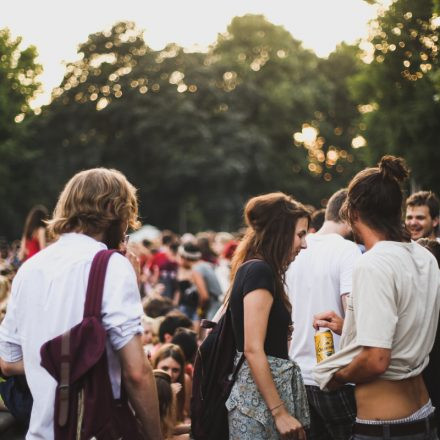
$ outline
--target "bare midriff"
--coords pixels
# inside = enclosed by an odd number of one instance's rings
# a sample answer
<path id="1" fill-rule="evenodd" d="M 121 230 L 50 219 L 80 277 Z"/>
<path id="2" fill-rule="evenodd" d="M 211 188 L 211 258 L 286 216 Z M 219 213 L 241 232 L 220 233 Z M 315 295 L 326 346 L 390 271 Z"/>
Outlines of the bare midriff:
<path id="1" fill-rule="evenodd" d="M 422 376 L 420 375 L 414 377 L 397 381 L 378 379 L 372 382 L 364 384 L 359 384 L 356 386 L 355 393 L 357 408 L 357 418 L 365 420 L 394 420 L 404 418 L 409 416 L 415 412 L 428 402 L 429 398 Z"/>

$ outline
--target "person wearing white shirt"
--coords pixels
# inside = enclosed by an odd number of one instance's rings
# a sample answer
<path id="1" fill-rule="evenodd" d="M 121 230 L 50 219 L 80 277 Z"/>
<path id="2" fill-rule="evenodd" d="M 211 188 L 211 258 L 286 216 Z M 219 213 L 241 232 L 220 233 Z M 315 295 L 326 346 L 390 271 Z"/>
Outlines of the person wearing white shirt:
<path id="1" fill-rule="evenodd" d="M 59 239 L 22 265 L 13 281 L 11 297 L 6 316 L 0 327 L 0 365 L 5 375 L 25 374 L 34 400 L 27 440 L 54 439 L 54 406 L 57 383 L 41 365 L 40 348 L 44 343 L 61 334 L 82 321 L 87 284 L 92 260 L 98 251 L 108 248 L 119 248 L 128 227 L 134 228 L 138 226 L 136 190 L 119 171 L 100 168 L 80 172 L 69 181 L 61 194 L 56 206 L 53 217 L 48 223 L 49 231 Z M 116 252 L 110 257 L 104 285 L 102 308 L 102 323 L 107 332 L 107 353 L 110 378 L 114 397 L 119 399 L 122 379 L 129 399 L 147 438 L 161 439 L 157 393 L 152 370 L 143 352 L 141 341 L 143 330 L 141 324 L 142 309 L 135 270 L 129 260 Z"/>
<path id="2" fill-rule="evenodd" d="M 311 425 L 306 437 L 310 440 L 328 439 L 343 440 L 350 438 L 356 412 L 353 385 L 348 385 L 332 392 L 321 391 L 312 377 L 311 371 L 316 364 L 313 321 L 315 316 L 322 316 L 321 327 L 336 330 L 341 325 L 345 310 L 346 297 L 350 294 L 352 286 L 352 272 L 355 261 L 362 255 L 356 244 L 344 238 L 351 233 L 350 227 L 340 218 L 339 211 L 347 195 L 347 189 L 341 189 L 332 195 L 326 207 L 324 224 L 317 232 L 306 237 L 307 246 L 290 265 L 286 275 L 286 284 L 290 300 L 293 305 L 292 314 L 294 329 L 290 346 L 289 355 L 300 366 L 307 392 L 311 416 Z M 333 336 L 335 350 L 339 350 L 339 336 L 336 332 Z"/>
<path id="3" fill-rule="evenodd" d="M 433 404 L 429 397 L 422 374 L 429 360 L 429 355 L 434 343 L 439 316 L 440 302 L 440 275 L 436 259 L 430 252 L 418 244 L 410 241 L 410 235 L 402 222 L 402 207 L 403 197 L 400 185 L 407 177 L 408 173 L 403 159 L 384 155 L 377 167 L 365 169 L 357 174 L 349 184 L 347 198 L 342 210 L 344 218 L 348 219 L 356 240 L 365 244 L 367 252 L 358 259 L 353 270 L 353 288 L 348 303 L 339 352 L 322 361 L 313 368 L 313 376 L 322 389 L 336 389 L 347 383 L 354 383 L 357 409 L 357 416 L 353 431 L 353 440 L 397 439 L 402 440 L 438 440 Z"/>

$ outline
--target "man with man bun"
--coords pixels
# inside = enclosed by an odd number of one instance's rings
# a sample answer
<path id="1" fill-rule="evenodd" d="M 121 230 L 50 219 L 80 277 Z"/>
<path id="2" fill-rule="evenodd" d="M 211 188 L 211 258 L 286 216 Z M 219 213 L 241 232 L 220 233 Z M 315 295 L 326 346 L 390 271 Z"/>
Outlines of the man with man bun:
<path id="1" fill-rule="evenodd" d="M 368 168 L 358 173 L 349 184 L 347 198 L 342 210 L 351 225 L 356 240 L 364 244 L 367 250 L 356 262 L 353 272 L 353 289 L 348 301 L 341 341 L 341 350 L 320 363 L 314 368 L 313 375 L 322 389 L 336 389 L 348 383 L 354 383 L 357 409 L 357 416 L 353 431 L 353 440 L 382 439 L 438 439 L 433 407 L 421 374 L 428 363 L 437 328 L 440 304 L 440 273 L 435 259 L 431 253 L 417 243 L 410 241 L 410 236 L 401 221 L 402 193 L 400 185 L 408 175 L 403 159 L 385 155 L 376 168 Z"/>

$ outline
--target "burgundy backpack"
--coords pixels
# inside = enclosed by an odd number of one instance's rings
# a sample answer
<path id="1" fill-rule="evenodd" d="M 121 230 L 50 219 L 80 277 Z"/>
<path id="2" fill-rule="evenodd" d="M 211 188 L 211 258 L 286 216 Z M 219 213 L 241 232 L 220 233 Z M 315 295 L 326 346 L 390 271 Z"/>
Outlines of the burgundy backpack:
<path id="1" fill-rule="evenodd" d="M 88 281 L 83 318 L 81 322 L 63 334 L 45 343 L 41 348 L 41 364 L 58 383 L 55 399 L 54 426 L 55 440 L 84 440 L 94 438 L 98 440 L 111 440 L 122 439 L 136 440 L 141 439 L 138 422 L 129 406 L 124 389 L 121 383 L 121 398 L 116 400 L 113 396 L 108 370 L 106 350 L 107 335 L 101 321 L 101 310 L 105 275 L 109 259 L 115 250 L 104 250 L 97 253 L 93 260 Z"/>

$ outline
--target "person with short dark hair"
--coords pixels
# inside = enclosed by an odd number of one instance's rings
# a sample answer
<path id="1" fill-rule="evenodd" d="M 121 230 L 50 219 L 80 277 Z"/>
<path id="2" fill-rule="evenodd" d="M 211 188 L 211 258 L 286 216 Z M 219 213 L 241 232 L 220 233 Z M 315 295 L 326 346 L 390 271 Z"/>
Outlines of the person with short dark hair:
<path id="1" fill-rule="evenodd" d="M 197 351 L 198 345 L 197 340 L 197 336 L 196 332 L 188 328 L 182 327 L 176 328 L 176 330 L 171 340 L 171 343 L 178 345 L 182 350 L 184 352 L 185 358 L 187 364 L 193 364 Z"/>
<path id="2" fill-rule="evenodd" d="M 340 217 L 340 209 L 347 196 L 347 189 L 341 189 L 330 197 L 325 212 L 325 220 L 322 226 L 317 232 L 306 237 L 307 248 L 302 251 L 288 269 L 286 276 L 286 285 L 293 308 L 292 317 L 295 327 L 289 352 L 290 357 L 299 364 L 306 387 L 311 416 L 311 425 L 307 435 L 308 440 L 319 440 L 325 438 L 336 440 L 344 440 L 350 437 L 356 413 L 353 385 L 348 385 L 332 392 L 321 391 L 312 377 L 312 369 L 316 362 L 316 356 L 314 338 L 315 331 L 312 325 L 314 318 L 320 318 L 317 329 L 328 328 L 334 332 L 333 338 L 335 351 L 339 351 L 339 340 L 348 296 L 351 292 L 353 266 L 361 254 L 357 244 L 345 239 L 351 232 L 350 226 Z"/>
<path id="3" fill-rule="evenodd" d="M 411 234 L 411 238 L 414 240 L 418 240 L 420 238 L 426 238 L 434 240 L 439 240 L 438 236 L 439 226 L 439 201 L 436 195 L 431 191 L 420 191 L 411 195 L 406 201 L 406 207 L 405 224 Z"/>
<path id="4" fill-rule="evenodd" d="M 192 328 L 193 324 L 191 320 L 187 316 L 180 312 L 176 311 L 172 311 L 167 315 L 161 323 L 159 327 L 159 339 L 161 343 L 170 343 L 177 328 L 181 327 L 188 328 Z"/>
<path id="5" fill-rule="evenodd" d="M 169 298 L 163 297 L 145 297 L 144 300 L 144 306 L 143 304 L 145 314 L 150 317 L 153 318 L 161 317 L 166 315 L 174 309 L 173 302 Z"/>
<path id="6" fill-rule="evenodd" d="M 401 221 L 403 196 L 401 184 L 409 175 L 403 159 L 384 155 L 377 167 L 364 169 L 355 176 L 349 184 L 347 198 L 342 209 L 344 217 L 351 225 L 355 239 L 364 244 L 367 250 L 356 262 L 353 272 L 353 288 L 347 304 L 347 310 L 342 334 L 340 351 L 322 361 L 314 367 L 313 374 L 321 389 L 337 389 L 348 383 L 354 383 L 357 411 L 352 440 L 381 439 L 438 439 L 433 406 L 428 394 L 422 374 L 429 361 L 429 354 L 434 343 L 440 308 L 440 271 L 433 255 L 417 243 L 410 240 L 410 236 Z"/>
<path id="7" fill-rule="evenodd" d="M 318 231 L 322 226 L 325 220 L 325 214 L 326 210 L 323 208 L 324 209 L 319 209 L 312 212 L 311 217 L 311 221 L 309 227 L 309 233 L 314 233 Z"/>

